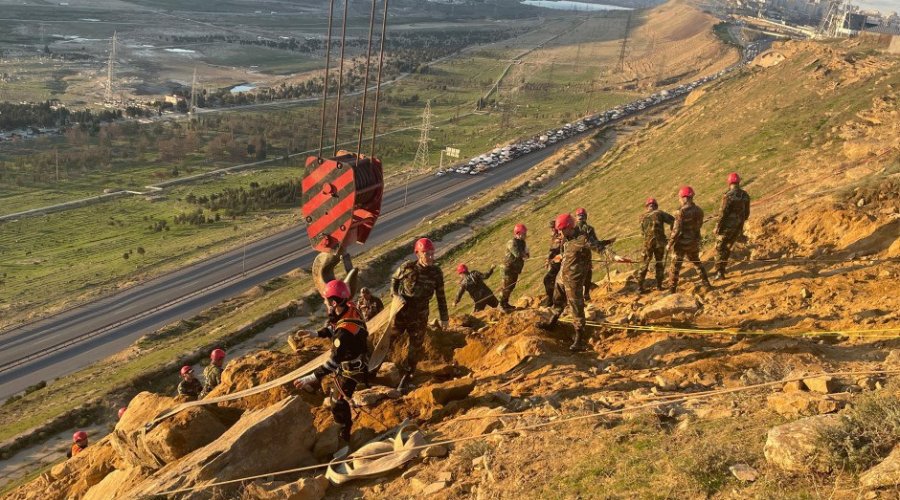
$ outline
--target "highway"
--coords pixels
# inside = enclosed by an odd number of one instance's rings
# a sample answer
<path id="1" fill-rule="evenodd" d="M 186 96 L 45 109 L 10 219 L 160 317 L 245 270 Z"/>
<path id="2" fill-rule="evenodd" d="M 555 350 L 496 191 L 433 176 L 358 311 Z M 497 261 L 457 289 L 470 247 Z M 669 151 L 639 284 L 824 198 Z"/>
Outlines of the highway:
<path id="1" fill-rule="evenodd" d="M 182 318 L 188 318 L 226 299 L 296 268 L 309 268 L 315 255 L 309 246 L 304 224 L 297 227 L 153 279 L 108 297 L 77 307 L 54 316 L 9 330 L 0 335 L 0 398 L 6 398 L 40 381 L 48 381 L 78 370 L 125 348 L 143 335 Z M 576 136 L 569 140 L 524 156 L 477 176 L 453 174 L 441 177 L 430 175 L 414 179 L 410 182 L 407 203 L 404 207 L 404 187 L 400 186 L 385 193 L 381 216 L 366 246 L 358 245 L 351 248 L 351 253 L 356 254 L 387 241 L 413 228 L 425 219 L 449 206 L 516 177 L 536 165 L 564 144 L 580 138 Z"/>

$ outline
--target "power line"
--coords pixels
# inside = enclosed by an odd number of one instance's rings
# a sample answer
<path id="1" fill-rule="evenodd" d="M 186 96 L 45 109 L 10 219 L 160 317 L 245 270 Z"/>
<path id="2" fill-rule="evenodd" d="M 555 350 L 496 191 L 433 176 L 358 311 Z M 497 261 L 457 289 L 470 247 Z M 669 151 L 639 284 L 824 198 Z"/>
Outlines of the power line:
<path id="1" fill-rule="evenodd" d="M 114 85 L 113 83 L 116 52 L 117 33 L 115 30 L 112 39 L 111 38 L 110 52 L 107 69 L 107 79 L 105 93 L 105 101 L 110 104 L 113 100 Z"/>

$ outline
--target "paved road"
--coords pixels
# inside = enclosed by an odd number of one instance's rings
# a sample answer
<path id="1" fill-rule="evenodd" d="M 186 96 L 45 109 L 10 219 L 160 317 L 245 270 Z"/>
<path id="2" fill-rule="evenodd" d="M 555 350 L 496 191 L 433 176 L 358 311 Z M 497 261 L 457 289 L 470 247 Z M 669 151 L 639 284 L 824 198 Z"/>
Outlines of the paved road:
<path id="1" fill-rule="evenodd" d="M 141 336 L 174 321 L 191 316 L 247 289 L 299 267 L 308 268 L 314 257 L 305 234 L 305 226 L 299 225 L 292 229 L 246 246 L 246 258 L 240 248 L 144 283 L 122 292 L 43 320 L 8 331 L 0 335 L 0 398 L 6 398 L 42 380 L 51 380 L 85 367 L 98 360 L 122 350 Z M 523 173 L 551 154 L 560 145 L 535 152 L 477 176 L 452 175 L 443 177 L 429 176 L 416 179 L 410 183 L 407 205 L 403 206 L 404 190 L 403 186 L 387 191 L 383 204 L 383 214 L 366 246 L 354 246 L 350 253 L 356 253 L 389 240 L 416 226 L 430 215 Z M 242 264 L 247 271 L 242 274 Z"/>

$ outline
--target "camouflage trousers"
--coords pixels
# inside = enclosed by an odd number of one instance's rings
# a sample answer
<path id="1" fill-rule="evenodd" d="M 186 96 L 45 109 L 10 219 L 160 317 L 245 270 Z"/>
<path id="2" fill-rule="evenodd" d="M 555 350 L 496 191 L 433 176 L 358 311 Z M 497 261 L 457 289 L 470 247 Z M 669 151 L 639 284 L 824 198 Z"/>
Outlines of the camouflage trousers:
<path id="1" fill-rule="evenodd" d="M 584 331 L 586 322 L 585 315 L 584 287 L 582 282 L 574 284 L 557 282 L 553 298 L 553 304 L 552 309 L 555 317 L 561 316 L 567 306 L 570 308 L 573 319 L 574 326 L 576 331 Z"/>
<path id="2" fill-rule="evenodd" d="M 556 280 L 561 268 L 561 264 L 556 262 L 552 262 L 549 267 L 543 278 L 543 283 L 548 305 L 552 305 L 556 286 Z"/>
<path id="3" fill-rule="evenodd" d="M 740 236 L 741 232 L 740 228 L 725 228 L 722 234 L 718 234 L 716 238 L 715 250 L 716 254 L 716 269 L 717 273 L 724 275 L 731 253 L 732 248 L 734 244 Z"/>
<path id="4" fill-rule="evenodd" d="M 403 373 L 412 373 L 415 371 L 418 361 L 423 357 L 425 336 L 427 329 L 427 317 L 425 322 L 413 322 L 407 323 L 395 322 L 391 329 L 391 344 L 389 354 L 389 358 L 398 368 Z"/>
<path id="5" fill-rule="evenodd" d="M 640 269 L 638 284 L 643 290 L 643 284 L 648 273 L 651 262 L 655 261 L 655 277 L 657 282 L 657 286 L 661 289 L 664 279 L 664 267 L 665 245 L 660 245 L 645 245 L 642 254 L 642 265 Z"/>
<path id="6" fill-rule="evenodd" d="M 517 284 L 520 273 L 513 270 L 506 270 L 503 276 L 500 303 L 502 305 L 508 305 L 510 296 Z"/>
<path id="7" fill-rule="evenodd" d="M 709 281 L 708 276 L 699 255 L 699 244 L 695 245 L 675 245 L 674 250 L 673 266 L 670 276 L 670 289 L 674 291 L 677 286 L 681 269 L 684 262 L 686 260 L 694 264 L 698 271 L 704 284 L 709 285 Z"/>

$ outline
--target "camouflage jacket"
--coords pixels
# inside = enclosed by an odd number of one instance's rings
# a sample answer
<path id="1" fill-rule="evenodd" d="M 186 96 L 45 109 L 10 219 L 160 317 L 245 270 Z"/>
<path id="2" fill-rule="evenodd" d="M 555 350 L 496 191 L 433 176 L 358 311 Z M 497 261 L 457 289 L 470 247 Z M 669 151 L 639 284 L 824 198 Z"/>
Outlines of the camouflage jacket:
<path id="1" fill-rule="evenodd" d="M 576 286 L 584 283 L 592 265 L 591 260 L 591 249 L 596 247 L 589 241 L 588 236 L 576 228 L 572 236 L 564 238 L 561 254 L 562 258 L 560 272 L 557 278 L 557 282 L 565 285 Z"/>
<path id="2" fill-rule="evenodd" d="M 459 289 L 455 301 L 458 302 L 462 299 L 464 293 L 468 292 L 472 298 L 477 304 L 493 295 L 493 293 L 484 281 L 489 278 L 493 272 L 493 268 L 486 273 L 482 273 L 474 270 L 461 277 L 459 285 Z"/>
<path id="3" fill-rule="evenodd" d="M 690 246 L 699 245 L 701 241 L 701 229 L 704 218 L 704 213 L 702 209 L 691 201 L 689 201 L 676 212 L 671 241 L 676 245 L 685 246 Z"/>
<path id="4" fill-rule="evenodd" d="M 405 317 L 415 315 L 417 319 L 423 319 L 427 322 L 430 301 L 433 295 L 437 298 L 439 316 L 442 321 L 449 321 L 448 308 L 445 295 L 444 280 L 441 269 L 435 265 L 423 267 L 416 261 L 409 261 L 401 265 L 392 278 L 392 293 L 404 298 L 406 304 L 398 315 Z"/>
<path id="5" fill-rule="evenodd" d="M 512 238 L 507 245 L 507 250 L 505 258 L 505 273 L 519 274 L 524 266 L 524 262 L 528 254 L 527 246 L 525 240 L 516 238 Z"/>
<path id="6" fill-rule="evenodd" d="M 555 258 L 556 257 L 561 254 L 562 247 L 563 243 L 563 237 L 561 233 L 555 230 L 551 238 L 551 245 L 548 252 L 547 259 L 548 263 L 552 263 Z"/>
<path id="7" fill-rule="evenodd" d="M 373 295 L 367 300 L 361 294 L 357 301 L 357 306 L 363 317 L 368 322 L 384 309 L 384 305 L 381 299 Z"/>
<path id="8" fill-rule="evenodd" d="M 665 225 L 673 226 L 675 218 L 670 214 L 661 210 L 657 209 L 641 214 L 640 222 L 645 248 L 650 248 L 658 246 L 663 247 L 668 243 L 665 232 Z"/>
<path id="9" fill-rule="evenodd" d="M 211 392 L 215 387 L 219 385 L 221 381 L 222 369 L 214 364 L 211 364 L 204 369 L 204 382 L 205 380 L 203 391 L 204 394 Z"/>
<path id="10" fill-rule="evenodd" d="M 203 390 L 203 386 L 199 380 L 195 378 L 188 380 L 181 379 L 183 380 L 178 384 L 177 391 L 177 395 L 184 395 L 189 397 L 192 399 L 198 399 Z"/>
<path id="11" fill-rule="evenodd" d="M 718 235 L 723 229 L 741 229 L 749 216 L 750 212 L 750 196 L 742 189 L 737 187 L 726 192 L 723 196 L 722 201 L 720 218 L 715 231 Z"/>

